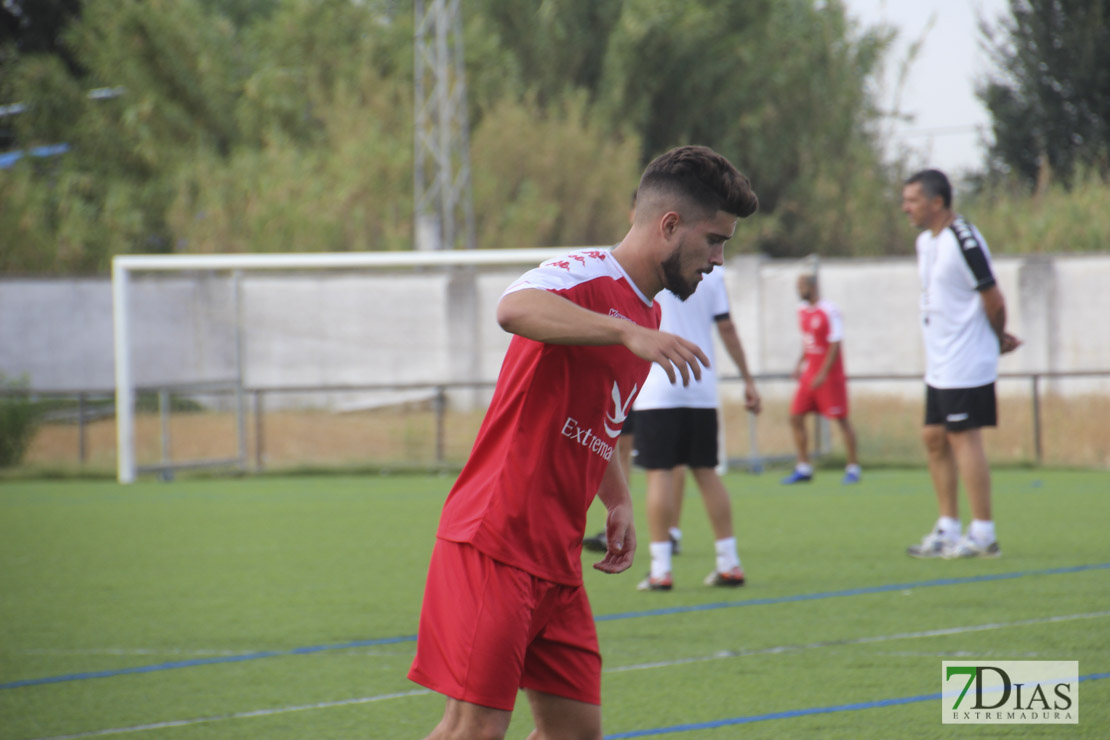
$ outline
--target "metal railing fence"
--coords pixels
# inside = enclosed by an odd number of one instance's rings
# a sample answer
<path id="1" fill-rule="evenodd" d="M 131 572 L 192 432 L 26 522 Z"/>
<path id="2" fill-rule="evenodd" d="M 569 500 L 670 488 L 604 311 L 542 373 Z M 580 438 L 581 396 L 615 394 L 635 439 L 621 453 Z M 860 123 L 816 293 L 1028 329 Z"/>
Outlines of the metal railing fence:
<path id="1" fill-rule="evenodd" d="M 395 393 L 425 398 L 434 419 L 429 467 L 442 468 L 457 465 L 447 453 L 449 396 L 457 391 L 488 392 L 494 387 L 494 381 L 396 384 L 356 384 L 323 386 L 235 387 L 232 382 L 213 381 L 204 383 L 167 385 L 137 388 L 137 394 L 147 413 L 158 413 L 158 460 L 139 466 L 139 471 L 169 478 L 178 470 L 209 468 L 231 468 L 246 472 L 267 470 L 267 417 L 275 412 L 268 407 L 274 397 L 310 394 Z M 174 460 L 170 421 L 178 398 L 227 396 L 229 400 L 239 391 L 249 400 L 248 404 L 225 403 L 226 410 L 236 411 L 234 454 L 201 459 Z M 42 405 L 39 423 L 76 425 L 76 448 L 71 459 L 83 465 L 89 461 L 88 426 L 114 417 L 114 391 L 110 389 L 67 390 L 0 387 L 0 399 L 22 398 Z M 1027 381 L 1030 416 L 1029 440 L 1033 450 L 1033 463 L 1044 464 L 1045 454 L 1044 386 L 1047 382 L 1083 379 L 1110 379 L 1110 369 L 1060 372 L 1000 372 L 999 381 Z M 760 449 L 755 419 L 748 419 L 749 449 L 746 455 L 729 457 L 729 465 L 758 471 L 765 463 L 780 461 L 787 456 Z M 863 388 L 870 383 L 923 383 L 920 374 L 862 374 L 849 376 L 850 393 L 854 397 L 867 395 Z M 791 374 L 768 373 L 755 376 L 761 386 L 792 383 Z M 814 437 L 816 454 L 829 452 L 829 432 L 818 425 Z M 740 376 L 720 377 L 723 392 L 740 383 Z"/>

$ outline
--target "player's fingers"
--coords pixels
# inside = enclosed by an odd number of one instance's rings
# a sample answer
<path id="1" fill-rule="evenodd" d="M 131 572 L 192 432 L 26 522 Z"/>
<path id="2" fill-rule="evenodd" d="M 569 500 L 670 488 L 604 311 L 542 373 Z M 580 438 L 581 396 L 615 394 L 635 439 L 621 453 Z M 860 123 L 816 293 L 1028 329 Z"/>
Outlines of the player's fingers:
<path id="1" fill-rule="evenodd" d="M 623 555 L 619 556 L 614 556 L 608 553 L 605 558 L 593 565 L 594 569 L 598 570 L 605 573 L 614 574 L 627 570 L 631 564 L 630 559 Z"/>
<path id="2" fill-rule="evenodd" d="M 592 566 L 598 570 L 607 573 L 614 574 L 622 572 L 630 567 L 633 559 L 630 552 L 625 551 L 619 554 L 609 553 L 600 561 Z"/>
<path id="3" fill-rule="evenodd" d="M 683 348 L 686 352 L 684 356 L 690 366 L 695 378 L 701 380 L 701 367 L 710 367 L 710 362 L 707 356 L 701 348 L 696 344 L 687 340 L 683 339 Z"/>
<path id="4" fill-rule="evenodd" d="M 632 564 L 632 559 L 629 557 L 625 557 L 623 555 L 613 563 L 611 573 L 615 574 L 623 572 L 629 569 Z"/>
<path id="5" fill-rule="evenodd" d="M 679 372 L 682 378 L 682 383 L 684 387 L 689 385 L 690 379 L 690 372 L 688 363 L 684 361 L 677 362 Z"/>
<path id="6" fill-rule="evenodd" d="M 675 370 L 670 360 L 664 356 L 660 359 L 656 360 L 656 364 L 663 368 L 667 375 L 669 380 L 672 385 L 676 382 L 676 377 Z"/>
<path id="7" fill-rule="evenodd" d="M 689 342 L 689 345 L 698 359 L 704 367 L 710 367 L 710 362 L 707 356 L 704 352 L 698 345 Z"/>

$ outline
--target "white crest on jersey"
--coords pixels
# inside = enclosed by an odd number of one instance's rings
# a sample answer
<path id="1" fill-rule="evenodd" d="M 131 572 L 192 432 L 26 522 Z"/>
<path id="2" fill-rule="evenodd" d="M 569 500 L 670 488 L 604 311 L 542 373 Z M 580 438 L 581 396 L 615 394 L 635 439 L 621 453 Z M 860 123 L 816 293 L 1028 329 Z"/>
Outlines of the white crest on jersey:
<path id="1" fill-rule="evenodd" d="M 634 386 L 632 390 L 628 396 L 627 400 L 622 400 L 620 390 L 616 381 L 614 381 L 612 389 L 612 399 L 614 403 L 614 409 L 612 413 L 607 416 L 607 421 L 604 425 L 607 435 L 611 438 L 617 437 L 620 433 L 620 427 L 627 418 L 629 409 L 636 394 L 638 389 L 638 384 Z M 616 429 L 612 428 L 608 422 L 616 425 Z"/>

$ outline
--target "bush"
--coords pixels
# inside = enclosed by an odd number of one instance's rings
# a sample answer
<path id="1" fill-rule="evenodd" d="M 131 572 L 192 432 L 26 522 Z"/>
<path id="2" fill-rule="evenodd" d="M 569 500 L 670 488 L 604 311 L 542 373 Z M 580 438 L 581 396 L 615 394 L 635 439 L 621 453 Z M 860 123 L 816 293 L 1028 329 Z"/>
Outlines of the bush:
<path id="1" fill-rule="evenodd" d="M 14 466 L 21 461 L 33 436 L 37 422 L 35 405 L 26 393 L 18 392 L 27 387 L 26 381 L 15 382 L 7 380 L 0 374 L 0 390 L 6 391 L 0 396 L 0 468 Z"/>

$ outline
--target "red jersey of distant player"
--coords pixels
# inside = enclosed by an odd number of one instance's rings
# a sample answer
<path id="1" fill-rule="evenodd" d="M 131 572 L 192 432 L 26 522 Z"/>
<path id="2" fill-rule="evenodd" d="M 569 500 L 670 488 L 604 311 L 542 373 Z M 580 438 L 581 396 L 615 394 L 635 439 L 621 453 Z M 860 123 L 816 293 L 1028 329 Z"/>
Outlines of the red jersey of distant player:
<path id="1" fill-rule="evenodd" d="M 838 352 L 823 383 L 815 389 L 811 388 L 812 381 L 823 365 L 833 343 L 842 341 L 843 335 L 842 321 L 837 307 L 831 301 L 819 300 L 816 304 L 802 303 L 798 309 L 799 326 L 803 339 L 804 360 L 797 390 L 791 406 L 791 415 L 803 415 L 810 412 L 816 412 L 828 418 L 846 418 L 848 414 L 847 384 L 843 368 L 842 353 Z"/>
<path id="2" fill-rule="evenodd" d="M 587 512 L 611 458 L 621 429 L 651 366 L 621 345 L 583 346 L 547 344 L 514 335 L 504 359 L 496 389 L 468 460 L 447 498 L 437 534 L 441 539 L 468 543 L 491 558 L 547 580 L 572 586 L 581 584 L 581 547 Z M 608 251 L 593 249 L 547 261 L 509 287 L 546 289 L 590 310 L 657 329 L 661 318 L 659 305 L 643 295 Z"/>

